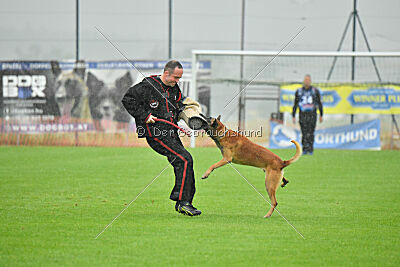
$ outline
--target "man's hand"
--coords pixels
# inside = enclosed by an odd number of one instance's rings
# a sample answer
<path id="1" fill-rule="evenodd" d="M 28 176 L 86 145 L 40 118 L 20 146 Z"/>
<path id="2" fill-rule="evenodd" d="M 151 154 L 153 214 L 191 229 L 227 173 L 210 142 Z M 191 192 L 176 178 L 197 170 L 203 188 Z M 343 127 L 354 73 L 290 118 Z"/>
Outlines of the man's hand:
<path id="1" fill-rule="evenodd" d="M 155 119 L 158 119 L 154 116 L 152 115 L 151 114 L 146 122 L 147 123 L 155 123 Z"/>
<path id="2" fill-rule="evenodd" d="M 323 122 L 323 118 L 324 117 L 320 116 L 319 121 L 321 124 Z"/>
<path id="3" fill-rule="evenodd" d="M 294 125 L 296 122 L 296 120 L 294 116 L 292 120 L 293 122 Z"/>

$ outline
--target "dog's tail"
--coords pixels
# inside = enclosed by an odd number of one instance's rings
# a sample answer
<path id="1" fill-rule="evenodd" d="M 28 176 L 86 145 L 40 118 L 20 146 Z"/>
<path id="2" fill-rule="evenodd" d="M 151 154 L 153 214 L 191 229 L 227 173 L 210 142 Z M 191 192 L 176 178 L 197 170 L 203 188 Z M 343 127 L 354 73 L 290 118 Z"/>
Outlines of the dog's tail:
<path id="1" fill-rule="evenodd" d="M 296 148 L 296 152 L 294 156 L 289 160 L 283 161 L 282 169 L 293 163 L 299 159 L 302 153 L 302 149 L 298 142 L 294 140 L 291 140 L 291 142 L 295 144 Z"/>

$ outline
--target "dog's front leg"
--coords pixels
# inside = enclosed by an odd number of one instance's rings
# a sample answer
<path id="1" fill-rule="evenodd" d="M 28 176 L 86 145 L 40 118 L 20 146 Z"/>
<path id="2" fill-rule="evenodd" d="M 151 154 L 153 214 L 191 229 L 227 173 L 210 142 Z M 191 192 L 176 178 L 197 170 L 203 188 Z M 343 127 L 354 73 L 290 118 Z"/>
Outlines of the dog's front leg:
<path id="1" fill-rule="evenodd" d="M 231 161 L 229 161 L 224 158 L 223 159 L 216 163 L 211 166 L 210 167 L 207 171 L 203 174 L 202 179 L 206 179 L 214 169 L 221 167 L 229 163 Z"/>

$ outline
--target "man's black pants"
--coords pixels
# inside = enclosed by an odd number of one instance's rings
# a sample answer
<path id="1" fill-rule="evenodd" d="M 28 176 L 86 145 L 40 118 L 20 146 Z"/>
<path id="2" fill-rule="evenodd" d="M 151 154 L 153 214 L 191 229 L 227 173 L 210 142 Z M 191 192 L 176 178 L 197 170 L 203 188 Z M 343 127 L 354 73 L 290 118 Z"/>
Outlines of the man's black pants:
<path id="1" fill-rule="evenodd" d="M 302 141 L 303 151 L 307 153 L 308 152 L 313 152 L 314 136 L 314 134 L 316 126 L 316 122 L 317 114 L 314 112 L 303 112 L 301 113 L 300 114 L 299 119 L 302 135 Z"/>
<path id="2" fill-rule="evenodd" d="M 195 187 L 195 183 L 193 167 L 193 160 L 191 155 L 184 147 L 178 135 L 174 133 L 172 136 L 146 137 L 147 142 L 151 148 L 160 154 L 166 156 L 168 160 L 172 165 L 174 169 L 175 177 L 175 185 L 171 192 L 170 199 L 176 201 L 180 200 L 185 201 L 192 202 L 196 190 Z"/>

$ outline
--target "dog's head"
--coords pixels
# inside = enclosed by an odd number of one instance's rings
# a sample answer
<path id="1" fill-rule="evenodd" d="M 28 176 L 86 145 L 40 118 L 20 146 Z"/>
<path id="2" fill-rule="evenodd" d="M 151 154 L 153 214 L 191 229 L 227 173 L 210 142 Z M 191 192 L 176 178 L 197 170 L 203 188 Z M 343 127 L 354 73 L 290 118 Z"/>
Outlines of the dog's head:
<path id="1" fill-rule="evenodd" d="M 220 122 L 221 116 L 220 114 L 217 118 L 215 118 L 211 117 L 208 121 L 209 129 L 213 130 L 217 130 L 218 128 L 218 126 L 222 125 L 221 120 Z"/>
<path id="2" fill-rule="evenodd" d="M 130 122 L 130 115 L 126 112 L 121 103 L 121 100 L 125 91 L 126 91 L 128 87 L 132 85 L 133 80 L 129 72 L 119 78 L 113 83 L 106 84 L 106 83 L 95 76 L 92 72 L 88 72 L 86 81 L 89 91 L 89 105 L 91 113 L 93 119 L 98 120 L 104 119 L 107 120 L 112 120 L 120 122 Z"/>
<path id="3" fill-rule="evenodd" d="M 220 139 L 218 138 L 225 136 L 223 135 L 226 130 L 226 126 L 220 121 L 221 117 L 221 115 L 220 115 L 216 118 L 212 118 L 212 117 L 207 120 L 208 124 L 206 131 L 209 136 L 214 139 Z"/>
<path id="4" fill-rule="evenodd" d="M 108 94 L 104 94 L 104 96 L 105 97 L 101 98 L 99 105 L 96 107 L 98 112 L 101 114 L 102 118 L 102 119 L 109 120 L 114 120 L 115 115 L 118 110 L 118 105 L 113 97 Z"/>
<path id="5" fill-rule="evenodd" d="M 56 78 L 55 82 L 54 91 L 55 99 L 60 111 L 60 116 L 75 117 L 82 117 L 82 103 L 86 93 L 86 86 L 84 80 L 85 69 L 81 67 L 76 67 L 70 72 L 61 72 L 60 65 L 56 62 L 52 62 L 52 69 L 53 73 Z"/>

